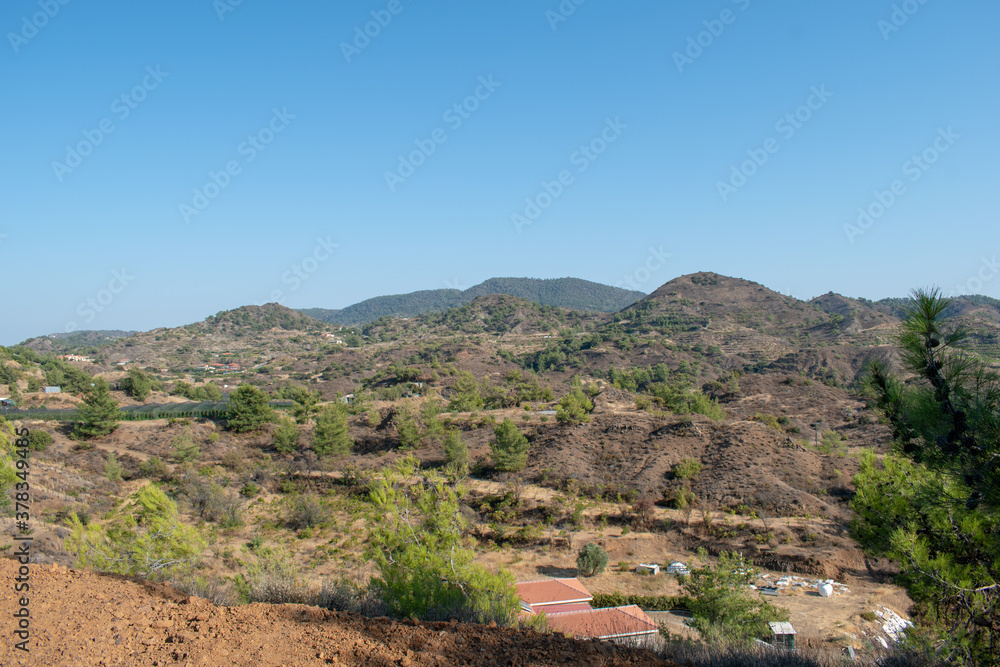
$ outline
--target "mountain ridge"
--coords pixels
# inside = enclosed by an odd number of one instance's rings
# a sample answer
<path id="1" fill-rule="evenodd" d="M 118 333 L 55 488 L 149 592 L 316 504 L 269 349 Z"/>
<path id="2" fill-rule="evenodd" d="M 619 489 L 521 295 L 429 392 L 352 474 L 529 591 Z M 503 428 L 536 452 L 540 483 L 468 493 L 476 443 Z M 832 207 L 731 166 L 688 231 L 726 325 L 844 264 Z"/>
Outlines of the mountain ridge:
<path id="1" fill-rule="evenodd" d="M 576 278 L 567 277 L 555 279 L 518 278 L 492 278 L 465 290 L 454 289 L 422 290 L 402 294 L 386 295 L 365 300 L 341 309 L 306 308 L 297 310 L 305 315 L 333 324 L 348 326 L 364 325 L 386 317 L 415 317 L 426 313 L 437 312 L 466 305 L 478 297 L 493 294 L 506 294 L 547 306 L 565 307 L 574 310 L 597 312 L 616 312 L 644 297 L 643 293 Z"/>

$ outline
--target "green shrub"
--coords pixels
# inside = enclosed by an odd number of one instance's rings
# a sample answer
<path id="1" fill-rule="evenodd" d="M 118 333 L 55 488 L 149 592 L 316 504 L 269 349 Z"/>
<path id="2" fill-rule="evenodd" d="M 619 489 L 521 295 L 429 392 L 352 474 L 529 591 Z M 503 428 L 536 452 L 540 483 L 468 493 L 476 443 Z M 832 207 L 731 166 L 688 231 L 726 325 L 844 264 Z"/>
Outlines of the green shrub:
<path id="1" fill-rule="evenodd" d="M 77 553 L 78 565 L 102 571 L 138 576 L 145 579 L 159 579 L 188 571 L 195 565 L 206 543 L 196 529 L 181 522 L 176 504 L 156 485 L 150 484 L 133 494 L 100 526 L 93 523 L 84 524 L 76 514 L 70 516 L 72 534 L 67 541 L 67 550 Z"/>
<path id="2" fill-rule="evenodd" d="M 602 573 L 605 569 L 608 563 L 608 555 L 606 551 L 598 545 L 594 543 L 589 543 L 582 548 L 578 554 L 577 563 L 577 568 L 582 576 L 595 576 Z"/>
<path id="3" fill-rule="evenodd" d="M 417 484 L 408 483 L 419 469 L 419 462 L 409 456 L 372 482 L 371 498 L 376 510 L 374 521 L 369 522 L 369 552 L 379 572 L 372 585 L 396 616 L 433 620 L 464 619 L 508 625 L 514 622 L 519 603 L 512 575 L 502 570 L 494 574 L 475 561 L 475 552 L 464 544 L 462 536 L 468 525 L 460 510 L 460 491 L 433 473 L 423 472 Z"/>
<path id="4" fill-rule="evenodd" d="M 45 431 L 39 430 L 31 430 L 28 437 L 29 443 L 29 448 L 33 451 L 44 451 L 53 442 L 53 438 L 51 434 Z"/>
<path id="5" fill-rule="evenodd" d="M 690 458 L 685 458 L 673 467 L 673 474 L 674 478 L 684 480 L 693 478 L 701 472 L 702 468 L 701 462 L 696 459 Z"/>
<path id="6" fill-rule="evenodd" d="M 778 418 L 773 415 L 758 412 L 751 419 L 751 421 L 755 421 L 763 424 L 775 430 L 780 431 L 782 430 Z"/>
<path id="7" fill-rule="evenodd" d="M 139 474 L 143 477 L 161 481 L 166 480 L 170 475 L 170 469 L 168 465 L 159 458 L 154 456 L 141 463 L 139 467 Z"/>
<path id="8" fill-rule="evenodd" d="M 118 460 L 116 455 L 114 452 L 110 452 L 107 457 L 104 468 L 105 477 L 111 481 L 121 481 L 124 469 Z"/>
<path id="9" fill-rule="evenodd" d="M 274 547 L 260 547 L 255 553 L 242 574 L 238 574 L 234 582 L 239 598 L 245 603 L 287 604 L 312 604 L 314 597 L 302 579 L 290 554 L 282 548 Z"/>
<path id="10" fill-rule="evenodd" d="M 298 530 L 310 528 L 320 525 L 326 516 L 317 494 L 306 494 L 291 498 L 290 510 L 287 522 L 289 527 Z"/>

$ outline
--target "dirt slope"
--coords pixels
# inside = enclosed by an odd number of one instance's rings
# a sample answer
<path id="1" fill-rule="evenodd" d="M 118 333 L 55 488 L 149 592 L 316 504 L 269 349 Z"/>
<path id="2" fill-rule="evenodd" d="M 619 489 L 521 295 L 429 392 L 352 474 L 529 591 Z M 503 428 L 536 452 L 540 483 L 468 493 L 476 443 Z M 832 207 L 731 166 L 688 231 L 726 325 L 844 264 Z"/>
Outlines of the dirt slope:
<path id="1" fill-rule="evenodd" d="M 367 619 L 302 605 L 254 605 L 239 607 L 217 607 L 200 598 L 189 597 L 170 588 L 51 565 L 31 565 L 30 598 L 31 623 L 30 656 L 14 649 L 11 634 L 16 598 L 8 589 L 19 567 L 15 561 L 0 558 L 0 577 L 6 590 L 0 598 L 0 618 L 5 619 L 0 652 L 0 665 L 77 666 L 250 665 L 261 667 L 284 665 L 442 666 L 463 665 L 520 665 L 649 666 L 666 664 L 647 652 L 623 649 L 556 636 L 455 623 L 400 623 L 385 619 Z"/>

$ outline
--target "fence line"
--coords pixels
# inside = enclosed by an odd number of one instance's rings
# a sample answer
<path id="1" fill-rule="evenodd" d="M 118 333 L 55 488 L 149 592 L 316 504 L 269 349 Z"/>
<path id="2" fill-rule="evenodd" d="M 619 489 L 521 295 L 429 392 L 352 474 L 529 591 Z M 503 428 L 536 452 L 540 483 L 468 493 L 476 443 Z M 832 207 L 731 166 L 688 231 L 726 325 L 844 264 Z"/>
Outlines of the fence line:
<path id="1" fill-rule="evenodd" d="M 169 418 L 195 418 L 224 419 L 228 418 L 230 411 L 228 402 L 215 402 L 183 403 L 132 406 L 121 408 L 119 418 L 124 421 L 136 421 Z M 58 409 L 54 410 L 26 408 L 5 408 L 0 411 L 0 416 L 9 419 L 28 419 L 50 421 L 74 421 L 78 419 L 79 409 Z M 290 407 L 291 401 L 271 401 L 270 406 L 276 408 Z"/>

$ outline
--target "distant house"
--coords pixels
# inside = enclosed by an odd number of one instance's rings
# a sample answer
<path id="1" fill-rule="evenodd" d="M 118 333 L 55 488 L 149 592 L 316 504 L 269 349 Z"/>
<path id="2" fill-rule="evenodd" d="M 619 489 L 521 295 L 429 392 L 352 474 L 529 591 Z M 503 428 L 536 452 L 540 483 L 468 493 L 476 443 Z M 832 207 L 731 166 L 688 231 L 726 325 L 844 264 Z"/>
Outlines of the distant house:
<path id="1" fill-rule="evenodd" d="M 641 563 L 635 567 L 635 571 L 640 574 L 645 574 L 658 575 L 660 572 L 660 566 L 657 564 L 653 564 Z"/>
<path id="2" fill-rule="evenodd" d="M 351 404 L 354 402 L 355 396 L 354 394 L 348 394 L 339 398 L 339 402 L 342 404 Z"/>
<path id="3" fill-rule="evenodd" d="M 0 397 L 0 407 L 16 407 L 15 402 L 9 398 Z"/>
<path id="4" fill-rule="evenodd" d="M 59 357 L 67 361 L 82 362 L 89 363 L 93 361 L 91 358 L 84 356 L 69 354 Z"/>
<path id="5" fill-rule="evenodd" d="M 132 362 L 128 359 L 121 359 L 116 361 L 113 365 L 120 366 L 124 366 Z"/>
<path id="6" fill-rule="evenodd" d="M 43 392 L 48 394 L 61 393 L 61 387 L 57 386 L 43 386 Z"/>

